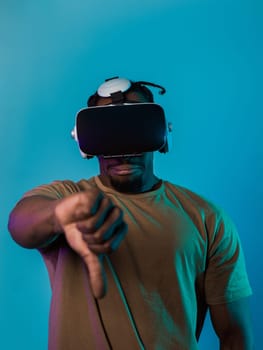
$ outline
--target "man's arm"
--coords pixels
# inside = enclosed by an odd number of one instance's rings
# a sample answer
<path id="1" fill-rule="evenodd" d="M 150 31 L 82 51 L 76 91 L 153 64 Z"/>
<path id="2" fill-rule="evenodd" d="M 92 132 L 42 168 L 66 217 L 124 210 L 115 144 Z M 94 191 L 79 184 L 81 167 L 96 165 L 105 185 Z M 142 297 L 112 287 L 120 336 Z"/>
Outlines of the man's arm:
<path id="1" fill-rule="evenodd" d="M 12 236 L 17 243 L 28 248 L 38 248 L 54 240 L 57 234 L 64 234 L 69 245 L 83 260 L 88 269 L 92 288 L 95 297 L 99 298 L 103 296 L 105 292 L 104 270 L 101 262 L 104 254 L 110 253 L 112 250 L 116 250 L 127 232 L 127 226 L 123 220 L 123 215 L 121 210 L 112 203 L 110 199 L 97 189 L 90 190 L 73 194 L 61 199 L 54 199 L 42 196 L 36 195 L 26 198 L 19 202 L 10 215 L 8 227 Z"/>
<path id="2" fill-rule="evenodd" d="M 250 311 L 248 298 L 242 298 L 242 299 L 232 302 L 224 304 L 214 305 L 210 305 L 210 313 L 213 326 L 215 331 L 219 338 L 220 342 L 220 350 L 254 350 L 254 344 Z"/>
<path id="3" fill-rule="evenodd" d="M 9 217 L 8 228 L 14 240 L 20 245 L 26 248 L 38 248 L 50 242 L 56 238 L 59 233 L 62 233 L 63 230 L 60 226 L 54 214 L 56 205 L 57 205 L 59 200 L 38 195 L 25 198 L 18 202 L 18 203 L 12 211 Z"/>

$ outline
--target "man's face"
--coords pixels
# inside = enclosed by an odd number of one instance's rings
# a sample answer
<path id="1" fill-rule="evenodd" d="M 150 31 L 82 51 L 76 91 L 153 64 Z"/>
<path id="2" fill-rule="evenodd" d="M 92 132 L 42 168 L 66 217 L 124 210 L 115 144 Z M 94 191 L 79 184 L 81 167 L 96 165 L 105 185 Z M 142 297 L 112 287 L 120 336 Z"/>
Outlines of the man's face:
<path id="1" fill-rule="evenodd" d="M 148 190 L 153 186 L 156 181 L 156 178 L 153 174 L 153 152 L 148 152 L 137 156 L 105 158 L 103 156 L 98 157 L 100 166 L 100 178 L 105 185 L 113 188 L 120 192 L 127 193 L 140 193 Z M 133 92 L 127 93 L 126 102 L 148 102 L 143 95 Z M 105 105 L 111 103 L 111 98 L 104 98 L 99 101 L 98 105 Z"/>
<path id="2" fill-rule="evenodd" d="M 99 157 L 100 169 L 101 177 L 105 185 L 113 188 L 120 192 L 129 193 L 136 193 L 143 192 L 149 189 L 148 185 L 152 179 L 153 175 L 153 155 L 152 151 L 147 153 L 143 153 L 141 156 L 121 157 L 107 158 Z"/>

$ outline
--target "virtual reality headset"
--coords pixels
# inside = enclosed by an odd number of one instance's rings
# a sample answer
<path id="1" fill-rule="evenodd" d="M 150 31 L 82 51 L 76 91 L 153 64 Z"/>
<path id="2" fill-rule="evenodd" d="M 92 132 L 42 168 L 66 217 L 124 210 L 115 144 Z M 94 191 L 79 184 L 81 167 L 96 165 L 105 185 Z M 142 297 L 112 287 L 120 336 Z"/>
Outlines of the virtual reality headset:
<path id="1" fill-rule="evenodd" d="M 88 105 L 92 99 L 100 97 L 111 97 L 113 104 L 98 106 L 92 106 L 82 109 L 77 113 L 74 130 L 72 132 L 73 138 L 77 141 L 81 155 L 85 158 L 91 158 L 95 156 L 111 157 L 128 156 L 135 156 L 147 152 L 159 151 L 163 153 L 167 152 L 169 148 L 168 141 L 171 130 L 171 124 L 166 122 L 164 111 L 160 105 L 153 102 L 137 103 L 125 103 L 124 93 L 130 89 L 132 83 L 126 79 L 113 78 L 101 85 L 96 93 L 89 98 Z M 159 87 L 161 86 L 150 83 L 150 85 Z"/>

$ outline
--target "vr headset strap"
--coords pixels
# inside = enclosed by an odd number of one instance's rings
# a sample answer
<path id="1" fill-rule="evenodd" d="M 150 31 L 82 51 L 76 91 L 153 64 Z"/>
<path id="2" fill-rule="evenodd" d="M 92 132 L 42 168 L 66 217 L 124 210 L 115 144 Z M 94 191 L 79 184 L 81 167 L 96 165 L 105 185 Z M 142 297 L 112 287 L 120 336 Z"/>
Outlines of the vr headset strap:
<path id="1" fill-rule="evenodd" d="M 120 103 L 124 101 L 124 94 L 120 91 L 116 91 L 118 92 L 111 93 L 112 103 L 112 104 L 116 104 Z"/>

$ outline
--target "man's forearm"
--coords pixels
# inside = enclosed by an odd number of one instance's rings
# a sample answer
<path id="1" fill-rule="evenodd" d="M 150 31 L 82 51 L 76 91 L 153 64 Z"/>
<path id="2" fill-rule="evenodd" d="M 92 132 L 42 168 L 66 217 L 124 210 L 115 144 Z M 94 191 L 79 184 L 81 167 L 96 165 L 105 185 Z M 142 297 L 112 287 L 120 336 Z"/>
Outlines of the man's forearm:
<path id="1" fill-rule="evenodd" d="M 10 215 L 8 224 L 8 228 L 14 240 L 23 247 L 30 248 L 37 248 L 56 238 L 56 237 L 61 230 L 56 221 L 54 215 L 54 208 L 57 202 L 57 200 L 46 198 L 48 197 L 35 196 L 25 198 L 20 201 L 13 210 Z"/>

